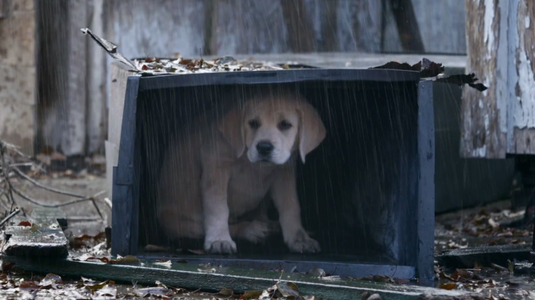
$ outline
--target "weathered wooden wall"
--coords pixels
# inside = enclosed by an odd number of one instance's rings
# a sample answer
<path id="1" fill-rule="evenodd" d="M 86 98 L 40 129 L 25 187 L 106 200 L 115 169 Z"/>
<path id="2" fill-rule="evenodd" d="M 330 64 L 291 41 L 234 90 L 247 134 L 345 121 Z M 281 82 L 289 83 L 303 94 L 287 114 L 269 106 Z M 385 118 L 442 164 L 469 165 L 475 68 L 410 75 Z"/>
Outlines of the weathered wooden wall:
<path id="1" fill-rule="evenodd" d="M 38 21 L 39 25 L 37 34 L 41 51 L 37 54 L 38 62 L 39 101 L 38 114 L 38 147 L 48 146 L 60 151 L 69 156 L 95 152 L 103 147 L 106 130 L 107 117 L 105 108 L 106 90 L 107 81 L 104 76 L 106 67 L 105 53 L 97 46 L 89 43 L 86 37 L 82 35 L 80 29 L 91 25 L 98 30 L 102 30 L 104 22 L 102 8 L 102 0 L 58 0 L 56 1 L 37 1 Z"/>
<path id="2" fill-rule="evenodd" d="M 461 152 L 464 157 L 478 157 L 501 158 L 505 157 L 506 121 L 505 97 L 506 93 L 505 87 L 502 83 L 507 80 L 507 73 L 496 74 L 499 65 L 507 61 L 506 53 L 497 56 L 498 49 L 506 50 L 507 39 L 506 34 L 500 34 L 500 19 L 507 16 L 501 14 L 497 1 L 491 0 L 480 1 L 466 0 L 467 22 L 467 38 L 468 42 L 467 49 L 468 55 L 467 72 L 477 72 L 480 81 L 490 88 L 482 93 L 466 87 L 463 92 L 462 113 L 463 131 L 461 137 Z M 498 92 L 503 97 L 495 97 Z M 507 27 L 502 27 L 503 31 Z"/>
<path id="3" fill-rule="evenodd" d="M 535 57 L 534 49 L 535 35 L 534 23 L 535 7 L 531 0 L 498 1 L 494 0 L 466 0 L 468 53 L 468 71 L 476 73 L 489 89 L 482 93 L 468 88 L 463 91 L 462 117 L 463 127 L 461 141 L 461 156 L 469 157 L 503 158 L 508 154 L 535 154 L 535 81 L 534 77 Z"/>
<path id="4" fill-rule="evenodd" d="M 10 143 L 20 146 L 22 150 L 28 153 L 32 153 L 34 144 L 36 121 L 35 113 L 37 84 L 36 79 L 36 54 L 35 31 L 36 27 L 35 16 L 35 8 L 33 0 L 0 0 L 0 138 Z"/>
<path id="5" fill-rule="evenodd" d="M 22 26 L 32 37 L 37 46 L 30 45 L 21 51 L 8 50 L 17 53 L 39 48 L 37 58 L 25 59 L 23 64 L 10 62 L 10 72 L 23 65 L 38 66 L 37 84 L 39 93 L 37 100 L 37 110 L 33 106 L 36 102 L 26 102 L 28 112 L 36 112 L 36 121 L 23 123 L 29 133 L 36 134 L 37 152 L 44 146 L 49 146 L 68 155 L 82 155 L 102 151 L 107 130 L 107 111 L 110 80 L 109 65 L 113 60 L 78 30 L 87 26 L 95 33 L 117 44 L 121 53 L 130 58 L 150 56 L 170 57 L 176 53 L 189 57 L 205 55 L 305 52 L 399 52 L 403 50 L 398 33 L 396 20 L 390 8 L 409 0 L 281 0 L 277 1 L 213 0 L 128 0 L 61 0 L 47 1 L 25 0 L 0 0 L 0 3 L 35 3 L 37 25 Z M 443 0 L 439 2 L 424 0 L 411 0 L 425 52 L 463 54 L 465 50 L 464 27 L 464 6 L 459 5 L 459 0 Z M 9 40 L 21 39 L 12 25 L 6 25 L 4 16 L 0 29 Z M 8 127 L 0 123 L 0 137 L 20 135 L 23 126 Z M 32 153 L 33 137 L 29 137 L 27 142 L 12 140 L 18 144 L 27 143 L 27 152 Z M 22 88 L 17 89 L 16 99 L 24 99 L 21 94 Z M 22 82 L 30 88 L 32 78 Z M 19 115 L 27 108 L 17 108 Z M 8 101 L 6 97 L 0 97 L 0 101 Z M 3 38 L 1 43 L 6 48 Z"/>
<path id="6" fill-rule="evenodd" d="M 109 13 L 106 19 L 110 24 L 106 33 L 108 38 L 119 44 L 126 57 L 136 57 L 148 55 L 167 56 L 177 52 L 185 56 L 193 56 L 201 54 L 240 54 L 263 53 L 305 52 L 403 52 L 388 0 L 383 8 L 382 1 L 370 0 L 304 0 L 272 1 L 208 0 L 182 0 L 179 6 L 176 1 L 166 0 L 157 1 L 158 5 L 140 0 L 124 1 L 112 0 L 107 3 Z M 464 5 L 460 5 L 459 0 L 443 0 L 438 3 L 424 0 L 413 0 L 413 6 L 426 53 L 464 54 L 466 50 L 464 16 Z"/>
<path id="7" fill-rule="evenodd" d="M 508 101 L 508 118 L 507 153 L 524 153 L 535 154 L 535 80 L 534 76 L 535 64 L 535 6 L 533 2 L 529 0 L 518 1 L 518 4 L 510 6 L 509 16 L 513 16 L 510 20 L 509 30 L 511 31 L 509 52 L 512 62 L 508 71 L 508 93 L 510 101 Z"/>

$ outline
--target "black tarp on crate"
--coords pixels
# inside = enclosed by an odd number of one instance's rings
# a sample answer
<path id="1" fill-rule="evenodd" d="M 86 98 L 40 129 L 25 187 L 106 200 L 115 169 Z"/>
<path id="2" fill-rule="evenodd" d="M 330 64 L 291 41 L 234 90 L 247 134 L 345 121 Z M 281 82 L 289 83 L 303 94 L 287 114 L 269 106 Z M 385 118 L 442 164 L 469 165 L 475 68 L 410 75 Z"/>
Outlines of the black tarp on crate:
<path id="1" fill-rule="evenodd" d="M 121 132 L 118 165 L 114 169 L 113 185 L 112 250 L 114 254 L 128 254 L 149 255 L 143 251 L 145 245 L 154 244 L 171 247 L 172 255 L 190 261 L 216 261 L 227 266 L 252 267 L 264 269 L 292 269 L 295 265 L 300 272 L 321 266 L 328 273 L 361 277 L 375 275 L 384 275 L 400 278 L 418 277 L 424 279 L 433 279 L 434 209 L 434 134 L 432 81 L 420 81 L 418 72 L 392 70 L 301 69 L 293 70 L 150 76 L 129 76 L 127 84 Z M 317 109 L 327 129 L 327 137 L 319 147 L 308 155 L 305 164 L 298 162 L 297 181 L 303 225 L 322 246 L 322 254 L 302 255 L 290 254 L 279 235 L 272 236 L 264 245 L 252 245 L 238 242 L 238 254 L 230 256 L 176 254 L 175 248 L 202 249 L 202 241 L 187 241 L 171 242 L 161 235 L 155 215 L 155 194 L 156 182 L 164 151 L 172 135 L 177 135 L 201 111 L 234 94 L 237 100 L 244 91 L 267 85 L 273 90 L 282 86 L 297 90 Z"/>

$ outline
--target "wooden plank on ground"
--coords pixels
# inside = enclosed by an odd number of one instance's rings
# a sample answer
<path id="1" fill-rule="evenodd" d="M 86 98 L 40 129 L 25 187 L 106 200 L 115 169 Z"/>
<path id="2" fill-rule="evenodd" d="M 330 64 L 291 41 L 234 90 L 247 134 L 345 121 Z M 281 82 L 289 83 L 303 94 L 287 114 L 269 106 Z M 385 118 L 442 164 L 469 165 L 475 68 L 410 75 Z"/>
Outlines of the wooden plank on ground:
<path id="1" fill-rule="evenodd" d="M 322 279 L 309 275 L 294 273 L 288 273 L 270 272 L 246 269 L 222 267 L 202 267 L 195 263 L 187 263 L 173 262 L 170 267 L 159 265 L 149 261 L 135 264 L 110 264 L 99 262 L 82 262 L 69 260 L 52 261 L 48 260 L 30 261 L 15 257 L 3 257 L 4 263 L 14 263 L 18 268 L 37 273 L 54 273 L 63 276 L 85 277 L 105 280 L 110 279 L 120 282 L 137 282 L 141 284 L 154 284 L 155 281 L 159 281 L 167 285 L 190 289 L 219 290 L 223 287 L 231 289 L 237 293 L 252 290 L 262 290 L 271 286 L 280 280 L 293 282 L 298 286 L 300 294 L 332 299 L 360 299 L 364 292 L 377 293 L 385 300 L 390 299 L 418 299 L 423 293 L 444 299 L 459 299 L 471 295 L 464 291 L 454 290 L 450 291 L 411 285 L 405 285 L 366 281 L 346 278 L 335 280 Z"/>
<path id="2" fill-rule="evenodd" d="M 0 250 L 7 255 L 12 256 L 22 257 L 30 259 L 55 258 L 65 258 L 68 254 L 68 242 L 57 219 L 66 220 L 65 214 L 59 208 L 37 208 L 32 214 L 30 218 L 17 217 L 11 220 L 4 231 L 4 237 Z"/>
<path id="3" fill-rule="evenodd" d="M 502 245 L 500 246 L 492 246 L 474 247 L 462 249 L 454 249 L 436 257 L 436 260 L 440 263 L 449 267 L 464 268 L 473 268 L 476 263 L 480 265 L 488 266 L 492 263 L 507 267 L 507 261 L 520 260 L 530 260 L 530 245 Z"/>

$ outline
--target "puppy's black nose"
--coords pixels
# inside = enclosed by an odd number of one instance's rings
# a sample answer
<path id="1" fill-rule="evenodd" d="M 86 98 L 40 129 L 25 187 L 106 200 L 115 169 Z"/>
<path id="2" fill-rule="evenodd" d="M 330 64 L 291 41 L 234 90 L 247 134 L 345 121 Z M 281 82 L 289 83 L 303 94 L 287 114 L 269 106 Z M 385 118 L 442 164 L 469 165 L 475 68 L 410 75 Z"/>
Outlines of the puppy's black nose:
<path id="1" fill-rule="evenodd" d="M 263 156 L 266 156 L 270 154 L 274 148 L 273 144 L 271 142 L 265 141 L 259 141 L 256 147 L 259 154 Z"/>

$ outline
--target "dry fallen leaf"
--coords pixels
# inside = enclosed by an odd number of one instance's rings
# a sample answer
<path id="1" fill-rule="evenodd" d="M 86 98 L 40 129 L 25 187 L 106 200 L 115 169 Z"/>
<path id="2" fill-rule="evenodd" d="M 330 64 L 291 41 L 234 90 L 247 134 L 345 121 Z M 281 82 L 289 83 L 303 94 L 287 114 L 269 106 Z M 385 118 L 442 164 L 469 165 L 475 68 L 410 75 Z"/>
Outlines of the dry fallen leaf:
<path id="1" fill-rule="evenodd" d="M 496 228 L 500 227 L 500 224 L 493 219 L 494 218 L 490 218 L 489 217 L 488 222 L 490 226 L 491 224 L 492 228 Z"/>
<path id="2" fill-rule="evenodd" d="M 61 277 L 58 275 L 52 273 L 48 273 L 41 281 L 39 284 L 41 287 L 46 288 L 56 288 L 57 286 L 57 284 L 61 284 L 63 282 Z"/>
<path id="3" fill-rule="evenodd" d="M 281 294 L 284 297 L 297 297 L 299 296 L 299 292 L 298 288 L 296 284 L 291 282 L 280 282 L 276 284 L 277 289 Z"/>
<path id="4" fill-rule="evenodd" d="M 17 225 L 20 226 L 31 227 L 32 225 L 33 224 L 28 221 L 22 221 Z"/>
<path id="5" fill-rule="evenodd" d="M 232 289 L 224 288 L 222 288 L 218 293 L 218 295 L 226 297 L 229 297 L 233 295 L 234 293 Z"/>
<path id="6" fill-rule="evenodd" d="M 41 287 L 40 285 L 33 281 L 28 281 L 24 280 L 20 282 L 19 287 L 20 289 L 35 290 L 40 289 Z"/>
<path id="7" fill-rule="evenodd" d="M 141 263 L 141 261 L 136 257 L 132 255 L 127 255 L 123 257 L 119 257 L 115 260 L 111 260 L 108 262 L 112 263 L 123 264 L 137 263 Z"/>
<path id="8" fill-rule="evenodd" d="M 452 290 L 456 288 L 456 283 L 452 283 L 454 282 L 450 283 L 446 283 L 439 285 L 439 287 L 437 288 L 448 290 Z"/>
<path id="9" fill-rule="evenodd" d="M 164 267 L 171 268 L 172 264 L 171 260 L 167 260 L 169 261 L 158 262 L 154 262 L 153 265 L 163 266 Z"/>
<path id="10" fill-rule="evenodd" d="M 258 298 L 262 295 L 264 291 L 262 290 L 254 290 L 252 291 L 248 291 L 244 293 L 244 294 L 240 296 L 240 299 L 254 299 Z"/>

